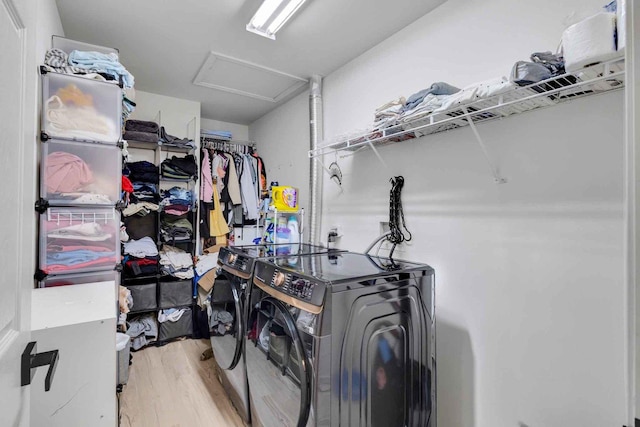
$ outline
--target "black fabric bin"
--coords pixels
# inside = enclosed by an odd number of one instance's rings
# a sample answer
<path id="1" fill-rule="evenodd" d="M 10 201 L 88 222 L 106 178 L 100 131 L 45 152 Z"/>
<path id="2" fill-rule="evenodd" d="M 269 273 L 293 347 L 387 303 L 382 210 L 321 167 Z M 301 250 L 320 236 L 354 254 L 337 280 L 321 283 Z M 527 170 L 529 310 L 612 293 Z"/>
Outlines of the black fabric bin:
<path id="1" fill-rule="evenodd" d="M 181 281 L 159 282 L 158 304 L 159 308 L 167 308 L 191 305 L 192 301 L 193 285 L 191 280 L 179 280 Z"/>
<path id="2" fill-rule="evenodd" d="M 193 330 L 192 326 L 192 311 L 190 308 L 186 308 L 179 320 L 175 322 L 167 321 L 159 323 L 159 334 L 158 341 L 164 341 L 179 337 L 191 335 Z"/>
<path id="3" fill-rule="evenodd" d="M 133 301 L 133 305 L 130 310 L 133 312 L 145 310 L 155 310 L 157 307 L 156 282 L 145 284 L 125 285 L 130 290 Z"/>

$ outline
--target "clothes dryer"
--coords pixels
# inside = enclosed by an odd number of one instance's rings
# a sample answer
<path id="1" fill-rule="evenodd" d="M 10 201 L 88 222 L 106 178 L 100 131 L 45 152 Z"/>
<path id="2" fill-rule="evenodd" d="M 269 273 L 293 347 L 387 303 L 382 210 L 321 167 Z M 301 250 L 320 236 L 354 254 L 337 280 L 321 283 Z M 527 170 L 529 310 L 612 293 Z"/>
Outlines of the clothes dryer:
<path id="1" fill-rule="evenodd" d="M 255 261 L 263 257 L 288 258 L 292 263 L 308 254 L 325 253 L 333 250 L 307 244 L 260 244 L 260 245 L 225 247 L 220 249 L 218 260 L 220 267 L 212 290 L 211 301 L 212 313 L 210 318 L 211 334 L 210 339 L 220 380 L 227 393 L 245 422 L 250 422 L 246 370 L 244 356 L 244 339 L 246 328 L 245 311 L 246 289 L 252 275 Z"/>
<path id="2" fill-rule="evenodd" d="M 256 261 L 250 294 L 247 341 L 245 349 L 252 421 L 255 426 L 279 427 L 284 426 L 365 426 L 370 427 L 409 426 L 436 427 L 434 272 L 428 265 L 352 253 L 314 254 L 297 258 L 272 258 Z"/>

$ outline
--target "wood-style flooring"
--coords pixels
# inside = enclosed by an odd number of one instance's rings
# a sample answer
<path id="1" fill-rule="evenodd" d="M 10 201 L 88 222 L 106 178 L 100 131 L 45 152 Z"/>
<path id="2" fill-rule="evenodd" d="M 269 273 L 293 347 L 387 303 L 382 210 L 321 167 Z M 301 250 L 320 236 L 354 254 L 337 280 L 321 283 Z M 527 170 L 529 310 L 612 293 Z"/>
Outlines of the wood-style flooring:
<path id="1" fill-rule="evenodd" d="M 213 358 L 201 362 L 200 354 L 211 345 L 208 340 L 196 340 L 188 339 L 170 343 L 161 347 L 150 347 L 133 353 L 133 363 L 130 367 L 128 384 L 124 386 L 120 399 L 120 425 L 124 427 L 197 427 L 201 426 L 240 427 L 245 426 L 226 394 L 215 374 Z"/>

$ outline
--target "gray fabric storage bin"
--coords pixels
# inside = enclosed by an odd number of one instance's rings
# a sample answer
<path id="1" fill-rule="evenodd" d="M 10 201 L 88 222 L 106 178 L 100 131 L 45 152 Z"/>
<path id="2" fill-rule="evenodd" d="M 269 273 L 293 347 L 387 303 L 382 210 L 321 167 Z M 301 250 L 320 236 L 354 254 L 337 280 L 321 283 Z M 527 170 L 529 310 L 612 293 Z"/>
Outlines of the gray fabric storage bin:
<path id="1" fill-rule="evenodd" d="M 167 308 L 191 305 L 192 301 L 192 289 L 193 285 L 191 280 L 179 280 L 181 281 L 163 282 L 159 282 L 158 287 L 159 285 L 158 304 L 159 308 Z"/>
<path id="2" fill-rule="evenodd" d="M 190 308 L 186 308 L 179 320 L 175 322 L 167 321 L 159 324 L 159 334 L 158 341 L 164 341 L 183 336 L 192 335 L 193 328 L 192 327 L 192 311 Z"/>
<path id="3" fill-rule="evenodd" d="M 156 283 L 150 283 L 146 284 L 125 285 L 130 290 L 133 301 L 133 305 L 130 310 L 133 312 L 145 310 L 155 310 L 157 307 Z"/>

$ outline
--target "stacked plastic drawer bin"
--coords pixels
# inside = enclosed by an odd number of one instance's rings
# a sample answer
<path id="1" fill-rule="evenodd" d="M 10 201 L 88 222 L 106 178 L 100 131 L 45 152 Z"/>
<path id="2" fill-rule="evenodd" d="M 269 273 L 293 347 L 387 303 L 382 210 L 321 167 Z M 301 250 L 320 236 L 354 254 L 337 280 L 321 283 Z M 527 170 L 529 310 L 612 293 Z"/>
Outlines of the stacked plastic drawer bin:
<path id="1" fill-rule="evenodd" d="M 122 89 L 118 82 L 99 81 L 77 75 L 52 72 L 41 67 L 42 91 L 40 182 L 40 197 L 35 207 L 39 214 L 39 263 L 36 277 L 40 287 L 56 286 L 117 280 L 117 266 L 120 261 L 120 213 L 116 210 L 121 196 L 121 153 Z M 94 50 L 117 53 L 117 50 L 89 45 L 64 38 L 54 38 L 53 47 L 69 53 L 73 50 Z"/>

